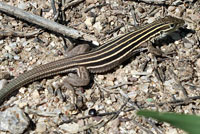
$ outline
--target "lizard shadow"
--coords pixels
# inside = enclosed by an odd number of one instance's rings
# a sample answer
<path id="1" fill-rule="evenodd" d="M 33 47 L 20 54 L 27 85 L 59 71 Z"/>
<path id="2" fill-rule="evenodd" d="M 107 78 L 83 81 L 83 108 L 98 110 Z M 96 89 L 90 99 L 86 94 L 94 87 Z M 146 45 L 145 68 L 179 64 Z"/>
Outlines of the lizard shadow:
<path id="1" fill-rule="evenodd" d="M 185 38 L 188 34 L 192 33 L 193 35 L 195 32 L 195 31 L 190 29 L 184 28 L 179 28 L 179 30 L 173 32 L 168 34 L 169 35 L 167 35 L 156 40 L 155 41 L 153 44 L 155 46 L 162 46 L 164 44 L 168 44 L 173 43 L 178 40 Z"/>

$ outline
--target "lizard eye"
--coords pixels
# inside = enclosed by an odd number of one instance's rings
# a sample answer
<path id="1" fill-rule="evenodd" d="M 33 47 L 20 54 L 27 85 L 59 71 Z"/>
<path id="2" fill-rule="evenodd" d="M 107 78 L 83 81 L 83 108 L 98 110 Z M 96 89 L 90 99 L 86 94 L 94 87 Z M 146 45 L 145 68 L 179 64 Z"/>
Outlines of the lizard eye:
<path id="1" fill-rule="evenodd" d="M 170 27 L 173 28 L 175 27 L 175 24 L 170 24 Z"/>

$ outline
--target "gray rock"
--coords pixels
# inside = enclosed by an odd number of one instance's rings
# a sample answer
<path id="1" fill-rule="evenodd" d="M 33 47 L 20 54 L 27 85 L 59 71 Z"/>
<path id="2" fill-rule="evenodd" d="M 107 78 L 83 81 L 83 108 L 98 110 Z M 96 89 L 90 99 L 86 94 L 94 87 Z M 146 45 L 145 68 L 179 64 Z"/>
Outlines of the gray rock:
<path id="1" fill-rule="evenodd" d="M 1 80 L 0 81 L 0 91 L 2 89 L 7 82 L 7 80 L 3 79 Z"/>
<path id="2" fill-rule="evenodd" d="M 14 58 L 15 60 L 19 60 L 21 58 L 17 55 L 15 55 Z"/>
<path id="3" fill-rule="evenodd" d="M 16 42 L 13 42 L 8 45 L 12 48 L 10 49 L 13 49 L 17 47 L 17 46 Z"/>
<path id="4" fill-rule="evenodd" d="M 60 129 L 64 130 L 69 133 L 77 133 L 80 127 L 79 124 L 75 123 L 72 123 L 68 124 L 64 124 L 59 126 Z"/>
<path id="5" fill-rule="evenodd" d="M 28 127 L 30 122 L 29 118 L 27 118 L 24 112 L 19 108 L 15 106 L 14 107 L 6 109 L 5 111 L 1 112 L 0 113 L 0 130 L 5 131 L 7 131 L 11 133 L 19 134 L 23 133 L 26 128 L 27 130 L 27 126 Z"/>
<path id="6" fill-rule="evenodd" d="M 27 9 L 27 3 L 22 3 L 24 2 L 18 4 L 18 8 L 22 9 L 23 10 Z"/>

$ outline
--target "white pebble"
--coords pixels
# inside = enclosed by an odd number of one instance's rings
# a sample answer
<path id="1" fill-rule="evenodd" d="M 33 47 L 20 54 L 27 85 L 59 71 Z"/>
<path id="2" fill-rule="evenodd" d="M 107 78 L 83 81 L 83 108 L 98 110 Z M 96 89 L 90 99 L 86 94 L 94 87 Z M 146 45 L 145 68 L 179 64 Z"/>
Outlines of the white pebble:
<path id="1" fill-rule="evenodd" d="M 103 28 L 104 27 L 102 27 L 100 22 L 97 22 L 92 26 L 100 33 Z"/>
<path id="2" fill-rule="evenodd" d="M 37 132 L 41 133 L 45 132 L 47 128 L 46 124 L 42 123 L 37 123 L 36 130 Z"/>
<path id="3" fill-rule="evenodd" d="M 19 60 L 21 58 L 17 55 L 15 55 L 14 58 L 15 60 Z"/>

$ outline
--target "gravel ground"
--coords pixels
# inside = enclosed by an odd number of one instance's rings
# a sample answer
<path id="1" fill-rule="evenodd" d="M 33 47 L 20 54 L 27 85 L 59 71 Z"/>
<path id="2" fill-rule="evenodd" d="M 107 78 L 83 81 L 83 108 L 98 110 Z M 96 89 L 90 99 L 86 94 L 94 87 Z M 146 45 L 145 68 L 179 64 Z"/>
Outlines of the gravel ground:
<path id="1" fill-rule="evenodd" d="M 139 1 L 119 0 L 74 0 L 74 1 L 66 0 L 66 4 L 62 6 L 61 10 L 65 15 L 65 22 L 60 19 L 56 19 L 50 1 L 28 0 L 17 0 L 13 1 L 7 0 L 2 1 L 8 4 L 20 8 L 35 15 L 39 15 L 50 20 L 56 20 L 62 24 L 92 36 L 92 42 L 96 45 L 102 44 L 108 40 L 126 32 L 133 30 L 135 26 L 152 22 L 158 18 L 170 15 L 181 18 L 186 21 L 185 27 L 166 37 L 152 42 L 155 47 L 161 50 L 164 56 L 157 56 L 145 50 L 137 54 L 125 63 L 106 73 L 93 75 L 90 86 L 84 87 L 79 87 L 74 91 L 62 89 L 62 81 L 65 76 L 57 76 L 32 83 L 24 87 L 20 88 L 19 93 L 8 100 L 1 109 L 2 112 L 11 107 L 21 110 L 29 117 L 27 126 L 24 128 L 26 133 L 49 133 L 53 134 L 62 133 L 100 133 L 119 134 L 117 133 L 144 134 L 148 133 L 157 134 L 178 134 L 184 132 L 173 127 L 166 123 L 161 123 L 151 119 L 145 119 L 136 115 L 137 109 L 149 109 L 153 110 L 192 114 L 200 115 L 200 100 L 183 101 L 179 102 L 177 100 L 186 100 L 186 97 L 200 96 L 200 43 L 200 1 L 192 0 L 168 0 L 164 1 L 150 0 Z M 50 62 L 65 57 L 66 47 L 71 45 L 76 42 L 66 38 L 37 26 L 15 18 L 0 12 L 0 80 L 0 87 L 8 80 L 19 75 L 25 71 L 31 69 L 36 66 Z M 89 113 L 94 114 L 96 110 L 98 115 L 104 113 L 106 115 L 90 117 L 86 117 Z M 12 33 L 16 32 L 16 34 L 10 34 L 3 36 L 2 31 Z M 56 9 L 59 9 L 60 2 L 56 1 Z M 74 93 L 79 95 L 75 100 Z M 64 123 L 71 119 L 71 123 Z M 0 131 L 2 134 L 10 132 Z M 18 130 L 9 130 L 12 133 Z M 76 41 L 77 44 L 83 43 Z M 61 12 L 58 16 L 62 16 Z M 84 117 L 84 119 L 78 119 Z"/>

